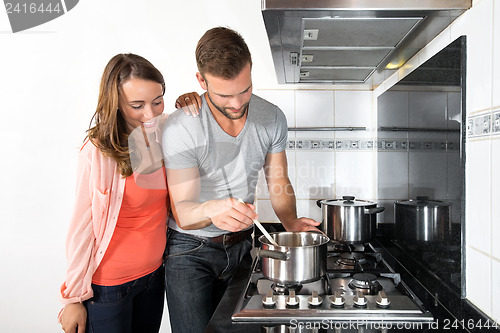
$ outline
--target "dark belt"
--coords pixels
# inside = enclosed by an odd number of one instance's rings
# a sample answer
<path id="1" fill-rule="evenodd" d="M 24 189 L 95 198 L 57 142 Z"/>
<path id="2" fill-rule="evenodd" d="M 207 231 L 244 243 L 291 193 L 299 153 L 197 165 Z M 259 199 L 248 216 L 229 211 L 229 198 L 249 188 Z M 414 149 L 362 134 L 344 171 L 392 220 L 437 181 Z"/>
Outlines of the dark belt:
<path id="1" fill-rule="evenodd" d="M 253 227 L 248 229 L 237 232 L 233 232 L 210 238 L 206 238 L 213 242 L 225 245 L 231 245 L 239 243 L 248 238 L 253 232 Z"/>

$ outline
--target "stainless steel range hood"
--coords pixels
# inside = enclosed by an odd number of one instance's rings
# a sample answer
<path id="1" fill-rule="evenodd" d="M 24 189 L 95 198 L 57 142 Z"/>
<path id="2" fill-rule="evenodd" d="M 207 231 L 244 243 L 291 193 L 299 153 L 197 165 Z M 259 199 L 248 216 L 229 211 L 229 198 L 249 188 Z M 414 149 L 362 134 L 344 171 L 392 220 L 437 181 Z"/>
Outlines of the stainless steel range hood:
<path id="1" fill-rule="evenodd" d="M 279 83 L 364 83 L 377 71 L 398 68 L 414 55 L 460 15 L 472 6 L 472 0 L 262 0 L 262 13 L 270 44 L 277 77 Z"/>

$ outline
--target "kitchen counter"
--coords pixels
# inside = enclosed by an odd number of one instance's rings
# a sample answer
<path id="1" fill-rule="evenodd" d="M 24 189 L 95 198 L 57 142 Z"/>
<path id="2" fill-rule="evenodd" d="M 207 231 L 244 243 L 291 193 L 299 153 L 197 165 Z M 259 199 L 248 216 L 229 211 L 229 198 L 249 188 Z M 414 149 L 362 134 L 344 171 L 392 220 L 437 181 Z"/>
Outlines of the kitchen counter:
<path id="1" fill-rule="evenodd" d="M 404 329 L 372 330 L 364 330 L 364 332 L 437 332 L 441 331 L 468 332 L 498 332 L 498 330 L 479 327 L 489 320 L 469 302 L 460 298 L 457 293 L 443 285 L 441 280 L 422 270 L 418 277 L 426 283 L 419 282 L 403 265 L 415 265 L 415 262 L 389 240 L 380 239 L 371 243 L 382 254 L 384 258 L 395 270 L 401 274 L 402 279 L 415 293 L 420 299 L 424 305 L 433 315 L 435 319 L 430 328 L 426 325 L 418 330 Z M 238 271 L 223 297 L 206 329 L 205 333 L 218 332 L 240 332 L 244 333 L 261 332 L 356 332 L 359 330 L 345 330 L 337 331 L 333 329 L 307 330 L 282 330 L 277 327 L 267 327 L 261 324 L 253 323 L 233 323 L 231 318 L 239 298 L 247 283 L 249 272 Z M 442 292 L 433 294 L 425 286 L 433 285 Z"/>

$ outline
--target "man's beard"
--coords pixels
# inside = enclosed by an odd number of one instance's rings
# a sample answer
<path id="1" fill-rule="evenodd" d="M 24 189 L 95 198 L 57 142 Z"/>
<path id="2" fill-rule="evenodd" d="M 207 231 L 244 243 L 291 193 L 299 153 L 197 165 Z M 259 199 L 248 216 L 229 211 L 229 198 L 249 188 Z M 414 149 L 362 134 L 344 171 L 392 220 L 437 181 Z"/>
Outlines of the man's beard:
<path id="1" fill-rule="evenodd" d="M 226 117 L 232 120 L 236 120 L 241 118 L 245 115 L 248 110 L 249 103 L 244 104 L 241 108 L 242 109 L 241 113 L 236 113 L 226 110 L 230 108 L 225 108 L 221 107 L 216 104 L 215 104 L 211 98 L 210 94 L 207 89 L 207 95 L 212 105 Z"/>

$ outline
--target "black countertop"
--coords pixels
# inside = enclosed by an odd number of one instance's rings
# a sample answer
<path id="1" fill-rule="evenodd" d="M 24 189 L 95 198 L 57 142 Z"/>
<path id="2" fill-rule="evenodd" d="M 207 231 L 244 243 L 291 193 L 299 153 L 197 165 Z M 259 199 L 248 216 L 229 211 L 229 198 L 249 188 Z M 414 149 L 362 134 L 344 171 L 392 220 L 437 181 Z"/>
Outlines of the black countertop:
<path id="1" fill-rule="evenodd" d="M 467 300 L 461 298 L 457 288 L 448 286 L 449 282 L 423 267 L 419 267 L 418 257 L 410 255 L 395 242 L 388 238 L 381 237 L 371 243 L 384 258 L 393 269 L 400 274 L 402 279 L 419 298 L 427 309 L 433 314 L 435 321 L 430 325 L 426 324 L 417 329 L 404 329 L 396 328 L 384 330 L 376 329 L 364 329 L 363 332 L 447 332 L 451 331 L 458 332 L 499 332 L 495 329 L 484 327 L 485 324 L 493 324 L 493 322 Z M 259 332 L 358 332 L 358 329 L 349 329 L 335 330 L 330 324 L 317 326 L 305 325 L 300 329 L 295 331 L 288 328 L 251 323 L 238 323 L 232 322 L 231 317 L 236 307 L 238 300 L 248 281 L 249 272 L 238 271 L 215 312 L 205 332 L 240 332 L 244 333 Z M 316 327 L 320 329 L 309 329 L 311 327 Z M 405 267 L 411 267 L 410 271 Z"/>

